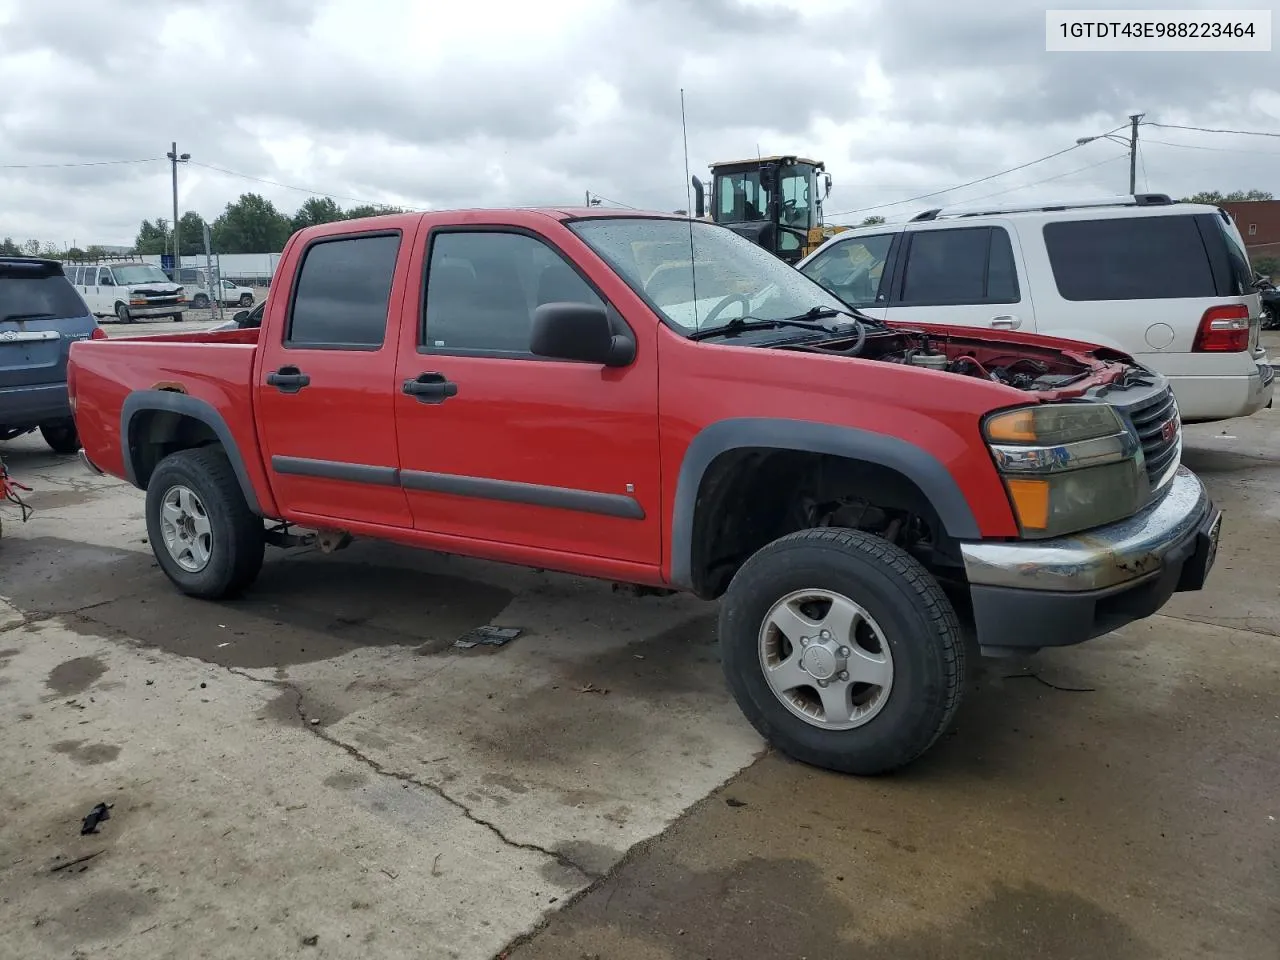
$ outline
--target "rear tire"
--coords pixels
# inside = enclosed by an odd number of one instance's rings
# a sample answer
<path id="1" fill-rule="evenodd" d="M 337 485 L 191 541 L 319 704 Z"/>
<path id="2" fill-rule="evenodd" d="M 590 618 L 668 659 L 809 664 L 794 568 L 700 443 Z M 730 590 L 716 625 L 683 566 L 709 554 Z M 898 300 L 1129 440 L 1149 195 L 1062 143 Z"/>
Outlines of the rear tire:
<path id="1" fill-rule="evenodd" d="M 204 294 L 197 294 L 192 301 L 192 307 L 196 309 L 207 309 L 210 304 L 209 298 Z"/>
<path id="2" fill-rule="evenodd" d="M 239 299 L 239 305 L 243 308 L 248 308 L 254 306 L 254 297 L 250 294 L 244 294 Z"/>
<path id="3" fill-rule="evenodd" d="M 724 672 L 735 699 L 756 730 L 780 750 L 801 762 L 844 773 L 873 776 L 905 766 L 927 751 L 948 728 L 961 702 L 966 671 L 966 648 L 954 609 L 936 581 L 913 556 L 882 539 L 853 529 L 823 528 L 800 531 L 770 543 L 748 559 L 733 578 L 722 601 L 719 630 Z"/>
<path id="4" fill-rule="evenodd" d="M 264 521 L 250 510 L 232 466 L 220 447 L 212 446 L 179 451 L 162 459 L 148 482 L 146 500 L 146 522 L 150 542 L 159 565 L 179 590 L 191 596 L 212 600 L 236 597 L 256 579 L 263 562 L 265 543 Z"/>
<path id="5" fill-rule="evenodd" d="M 55 452 L 61 454 L 73 454 L 78 452 L 80 445 L 77 428 L 73 419 L 68 418 L 64 420 L 41 425 L 39 429 L 47 445 Z"/>
<path id="6" fill-rule="evenodd" d="M 1280 328 L 1280 318 L 1277 317 L 1276 307 L 1270 304 L 1264 304 L 1261 308 L 1261 319 L 1260 328 L 1264 330 L 1268 330 Z"/>

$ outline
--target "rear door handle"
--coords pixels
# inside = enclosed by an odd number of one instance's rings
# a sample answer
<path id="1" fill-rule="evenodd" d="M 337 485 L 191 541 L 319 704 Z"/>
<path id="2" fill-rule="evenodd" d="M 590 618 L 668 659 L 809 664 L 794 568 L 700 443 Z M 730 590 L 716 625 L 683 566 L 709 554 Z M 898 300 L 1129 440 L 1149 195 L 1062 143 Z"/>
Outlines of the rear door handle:
<path id="1" fill-rule="evenodd" d="M 404 381 L 402 388 L 404 394 L 413 396 L 421 403 L 439 404 L 449 397 L 455 396 L 457 392 L 457 384 L 446 379 L 443 374 L 436 372 L 421 373 L 417 378 Z"/>
<path id="2" fill-rule="evenodd" d="M 1011 329 L 1019 329 L 1022 323 L 1021 318 L 1013 315 L 1005 315 L 992 318 L 990 326 L 994 328 Z"/>
<path id="3" fill-rule="evenodd" d="M 281 393 L 294 394 L 310 384 L 310 377 L 302 372 L 295 366 L 285 366 L 268 374 L 266 378 L 267 384 L 276 387 Z"/>

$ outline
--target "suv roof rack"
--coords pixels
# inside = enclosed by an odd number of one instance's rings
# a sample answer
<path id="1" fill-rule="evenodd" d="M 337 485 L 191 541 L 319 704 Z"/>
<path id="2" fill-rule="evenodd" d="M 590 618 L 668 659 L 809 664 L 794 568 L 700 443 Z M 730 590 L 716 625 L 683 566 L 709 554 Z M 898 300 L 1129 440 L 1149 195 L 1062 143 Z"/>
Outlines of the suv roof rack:
<path id="1" fill-rule="evenodd" d="M 958 206 L 930 209 L 911 218 L 911 222 L 936 220 L 941 218 L 964 217 L 1030 212 L 1045 212 L 1105 207 L 1162 206 L 1177 203 L 1168 194 L 1144 193 L 1085 200 L 998 206 Z"/>

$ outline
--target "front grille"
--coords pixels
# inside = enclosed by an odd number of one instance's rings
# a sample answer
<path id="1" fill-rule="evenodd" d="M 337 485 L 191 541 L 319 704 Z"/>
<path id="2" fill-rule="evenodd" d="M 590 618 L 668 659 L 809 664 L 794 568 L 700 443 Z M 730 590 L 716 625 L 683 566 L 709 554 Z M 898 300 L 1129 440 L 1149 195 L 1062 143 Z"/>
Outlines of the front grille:
<path id="1" fill-rule="evenodd" d="M 1170 479 L 1173 467 L 1177 465 L 1181 443 L 1181 426 L 1174 395 L 1169 387 L 1152 397 L 1128 408 L 1127 412 L 1139 438 L 1144 455 L 1147 472 L 1153 491 L 1159 488 Z M 1173 422 L 1172 430 L 1168 430 L 1165 425 Z"/>
<path id="2" fill-rule="evenodd" d="M 175 305 L 182 302 L 181 298 L 175 295 L 168 296 L 148 296 L 144 297 L 148 306 L 162 306 Z"/>

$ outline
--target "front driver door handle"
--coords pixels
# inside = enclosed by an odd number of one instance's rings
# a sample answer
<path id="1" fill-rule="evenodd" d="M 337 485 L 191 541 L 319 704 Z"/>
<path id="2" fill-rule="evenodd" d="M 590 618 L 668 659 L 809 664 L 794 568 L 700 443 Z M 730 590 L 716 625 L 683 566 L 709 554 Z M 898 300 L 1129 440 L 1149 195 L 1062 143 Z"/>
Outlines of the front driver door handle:
<path id="1" fill-rule="evenodd" d="M 299 370 L 296 366 L 288 365 L 268 374 L 266 378 L 267 385 L 275 386 L 281 393 L 295 394 L 310 383 L 310 377 Z"/>
<path id="2" fill-rule="evenodd" d="M 439 404 L 449 397 L 455 396 L 457 392 L 457 384 L 446 379 L 443 374 L 436 372 L 421 373 L 417 378 L 404 381 L 402 389 L 405 394 L 413 396 L 421 403 Z"/>
<path id="3" fill-rule="evenodd" d="M 1004 315 L 991 318 L 990 326 L 994 328 L 1011 329 L 1019 329 L 1022 323 L 1021 318 L 1013 315 Z"/>

